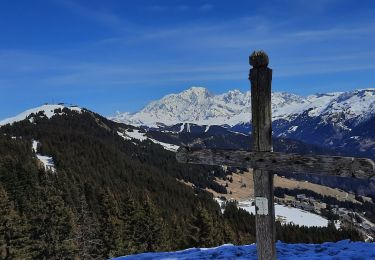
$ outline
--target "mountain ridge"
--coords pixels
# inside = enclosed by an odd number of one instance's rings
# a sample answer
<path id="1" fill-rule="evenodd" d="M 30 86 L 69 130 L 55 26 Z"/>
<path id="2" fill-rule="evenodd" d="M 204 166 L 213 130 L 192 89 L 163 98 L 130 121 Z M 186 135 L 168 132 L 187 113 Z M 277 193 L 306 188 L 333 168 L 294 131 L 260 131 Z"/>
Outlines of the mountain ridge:
<path id="1" fill-rule="evenodd" d="M 112 120 L 133 125 L 155 127 L 161 124 L 168 125 L 173 125 L 179 123 L 193 123 L 203 125 L 222 125 L 226 124 L 232 126 L 243 123 L 249 122 L 251 117 L 251 91 L 243 92 L 235 89 L 218 95 L 211 94 L 206 88 L 200 87 L 193 87 L 176 94 L 170 94 L 151 102 L 138 112 L 134 113 L 118 113 L 114 116 L 108 118 Z M 305 97 L 290 93 L 284 92 L 272 92 L 272 112 L 274 120 L 280 119 L 291 120 L 309 109 L 309 116 L 313 117 L 335 113 L 345 110 L 349 119 L 355 118 L 360 119 L 361 114 L 365 113 L 364 117 L 369 115 L 375 113 L 375 88 L 369 88 L 365 89 L 359 89 L 346 92 L 319 93 Z"/>
<path id="2" fill-rule="evenodd" d="M 353 90 L 346 92 L 338 92 L 310 95 L 305 97 L 283 92 L 272 92 L 273 136 L 298 140 L 306 143 L 340 150 L 353 156 L 365 156 L 375 159 L 375 139 L 372 132 L 375 120 L 375 88 Z M 206 88 L 194 87 L 177 94 L 170 94 L 159 100 L 152 102 L 139 112 L 132 114 L 120 114 L 110 118 L 111 120 L 161 131 L 172 128 L 174 132 L 188 132 L 192 130 L 191 126 L 198 125 L 207 130 L 215 126 L 224 127 L 231 131 L 247 134 L 251 134 L 251 96 L 250 91 L 243 93 L 237 90 L 230 91 L 219 95 L 210 94 Z"/>
<path id="3" fill-rule="evenodd" d="M 47 118 L 51 118 L 53 116 L 57 114 L 62 113 L 61 110 L 66 109 L 80 113 L 85 109 L 83 109 L 77 106 L 68 106 L 64 104 L 60 103 L 61 104 L 44 104 L 40 106 L 26 110 L 22 112 L 15 116 L 7 118 L 0 120 L 0 126 L 6 125 L 7 124 L 11 124 L 27 119 L 29 119 L 32 124 L 33 120 L 33 117 L 29 117 L 33 114 L 36 115 L 41 113 L 42 114 Z M 56 112 L 59 111 L 61 112 Z"/>

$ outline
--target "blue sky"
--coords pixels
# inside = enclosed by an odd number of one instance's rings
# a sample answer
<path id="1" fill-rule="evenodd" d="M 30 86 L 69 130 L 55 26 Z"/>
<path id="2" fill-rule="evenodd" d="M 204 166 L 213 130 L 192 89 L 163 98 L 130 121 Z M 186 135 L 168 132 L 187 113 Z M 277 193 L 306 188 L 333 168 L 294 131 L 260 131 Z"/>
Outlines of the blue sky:
<path id="1" fill-rule="evenodd" d="M 116 111 L 137 111 L 151 100 L 160 98 L 166 94 L 179 92 L 193 85 L 204 86 L 214 93 L 221 93 L 234 88 L 244 91 L 249 90 L 248 73 L 248 57 L 253 49 L 264 49 L 270 55 L 270 67 L 274 69 L 273 91 L 286 91 L 304 95 L 320 92 L 344 91 L 375 86 L 375 1 L 339 0 L 287 0 L 279 1 L 221 0 L 164 0 L 34 0 L 0 0 L 0 118 L 11 116 L 26 109 L 47 102 L 64 102 L 77 104 L 109 116 Z"/>

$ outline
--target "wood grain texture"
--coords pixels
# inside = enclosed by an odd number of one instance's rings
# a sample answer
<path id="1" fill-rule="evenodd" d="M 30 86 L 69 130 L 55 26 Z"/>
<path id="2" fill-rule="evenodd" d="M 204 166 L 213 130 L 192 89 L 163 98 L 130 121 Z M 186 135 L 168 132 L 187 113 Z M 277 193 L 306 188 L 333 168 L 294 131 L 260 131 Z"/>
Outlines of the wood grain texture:
<path id="1" fill-rule="evenodd" d="M 260 152 L 272 152 L 272 131 L 271 98 L 271 92 L 272 70 L 267 67 L 269 62 L 267 54 L 263 51 L 253 52 L 249 59 L 250 63 L 253 67 L 250 71 L 249 77 L 251 85 L 252 119 L 252 125 L 253 151 Z M 276 249 L 275 244 L 276 240 L 275 223 L 274 191 L 273 178 L 273 173 L 262 169 L 256 168 L 254 171 L 254 192 L 256 198 L 266 198 L 268 202 L 268 215 L 258 214 L 258 209 L 256 206 L 256 235 L 258 259 L 267 260 L 276 259 Z"/>
<path id="2" fill-rule="evenodd" d="M 253 151 L 272 151 L 272 124 L 271 119 L 271 86 L 272 70 L 266 67 L 261 67 L 259 68 L 254 68 L 250 70 L 250 78 L 252 86 L 251 96 L 252 108 L 252 125 Z"/>
<path id="3" fill-rule="evenodd" d="M 290 154 L 275 152 L 258 152 L 235 150 L 201 149 L 194 149 L 182 147 L 178 151 L 176 157 L 179 162 L 184 163 L 216 165 L 223 165 L 242 168 L 249 168 L 279 172 L 310 173 L 314 174 L 327 175 L 365 179 L 375 178 L 375 164 L 371 159 L 363 158 L 318 155 L 310 155 Z"/>

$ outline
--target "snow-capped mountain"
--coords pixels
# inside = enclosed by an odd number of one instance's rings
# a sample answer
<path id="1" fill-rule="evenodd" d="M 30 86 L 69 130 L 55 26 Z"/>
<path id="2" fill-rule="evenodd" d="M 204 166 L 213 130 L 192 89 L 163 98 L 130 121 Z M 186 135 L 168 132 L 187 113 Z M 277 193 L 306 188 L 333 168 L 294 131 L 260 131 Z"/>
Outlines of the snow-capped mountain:
<path id="1" fill-rule="evenodd" d="M 124 113 L 118 113 L 115 117 L 111 118 L 115 121 L 137 125 L 157 126 L 158 124 L 173 125 L 182 122 L 187 122 L 201 124 L 214 124 L 218 125 L 224 122 L 227 124 L 235 124 L 240 120 L 249 116 L 249 112 L 248 108 L 250 103 L 250 98 L 249 93 L 242 93 L 237 90 L 229 92 L 225 94 L 215 96 L 206 89 L 201 87 L 193 87 L 178 94 L 170 94 L 157 101 L 152 102 L 139 112 L 134 114 Z"/>
<path id="2" fill-rule="evenodd" d="M 115 121 L 137 125 L 156 126 L 160 124 L 169 125 L 173 125 L 179 123 L 193 123 L 201 125 L 228 125 L 232 126 L 243 123 L 249 122 L 251 117 L 251 96 L 250 91 L 243 93 L 238 90 L 233 90 L 223 94 L 217 95 L 213 95 L 206 89 L 202 87 L 193 87 L 180 93 L 168 95 L 159 100 L 152 102 L 140 111 L 134 114 L 126 113 L 119 113 L 110 119 Z M 322 116 L 329 118 L 334 115 L 345 113 L 347 119 L 359 119 L 368 118 L 375 110 L 375 89 L 363 89 L 347 92 L 339 92 L 323 94 L 318 94 L 305 97 L 283 92 L 276 92 L 272 94 L 272 112 L 274 120 L 280 119 L 284 119 L 289 121 L 294 119 L 305 111 L 309 111 L 308 115 L 311 117 Z"/>
<path id="3" fill-rule="evenodd" d="M 114 121 L 138 125 L 156 126 L 160 124 L 168 125 L 172 125 L 183 122 L 186 123 L 193 123 L 203 125 L 234 125 L 249 121 L 251 117 L 251 96 L 250 92 L 243 93 L 238 90 L 233 90 L 223 94 L 217 95 L 213 95 L 206 89 L 202 87 L 193 87 L 178 94 L 171 94 L 166 96 L 159 100 L 152 102 L 136 114 L 120 113 L 110 119 Z M 274 118 L 289 118 L 294 115 L 301 113 L 306 106 L 311 102 L 297 95 L 286 93 L 273 93 L 272 97 L 273 101 L 273 112 Z"/>
<path id="4" fill-rule="evenodd" d="M 75 112 L 82 113 L 82 109 L 76 106 L 66 106 L 62 104 L 56 105 L 58 104 L 46 104 L 41 106 L 27 110 L 21 113 L 16 116 L 2 120 L 0 122 L 0 126 L 8 124 L 12 124 L 26 119 L 29 119 L 31 123 L 34 120 L 33 115 L 41 115 L 50 118 L 57 114 L 62 114 L 64 109 L 68 109 L 72 111 L 77 111 Z"/>
<path id="5" fill-rule="evenodd" d="M 272 94 L 273 133 L 275 137 L 290 138 L 313 144 L 342 149 L 373 157 L 375 153 L 375 124 L 375 88 L 369 88 L 350 91 L 311 95 L 305 98 L 294 94 L 277 92 Z M 115 121 L 140 126 L 145 126 L 165 130 L 166 126 L 173 131 L 181 131 L 191 132 L 193 126 L 200 125 L 205 131 L 214 129 L 213 126 L 223 126 L 229 130 L 248 134 L 251 130 L 250 120 L 251 116 L 251 96 L 250 91 L 245 93 L 235 90 L 219 95 L 213 95 L 207 89 L 200 87 L 193 87 L 180 93 L 168 95 L 159 100 L 152 102 L 140 111 L 134 114 L 126 113 L 119 113 L 110 119 Z"/>

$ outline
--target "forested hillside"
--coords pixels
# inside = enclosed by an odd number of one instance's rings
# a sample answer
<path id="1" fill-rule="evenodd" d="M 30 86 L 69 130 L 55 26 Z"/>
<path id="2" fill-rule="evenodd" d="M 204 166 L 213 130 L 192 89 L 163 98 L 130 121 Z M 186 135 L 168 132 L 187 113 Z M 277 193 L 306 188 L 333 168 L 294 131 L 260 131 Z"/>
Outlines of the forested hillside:
<path id="1" fill-rule="evenodd" d="M 25 120 L 0 127 L 0 259 L 87 259 L 92 258 L 97 259 L 148 251 L 174 250 L 198 246 L 207 247 L 228 243 L 242 244 L 255 242 L 254 216 L 236 207 L 235 203 L 227 203 L 223 212 L 213 199 L 212 195 L 202 190 L 207 187 L 222 193 L 226 192 L 226 188 L 213 182 L 214 177 L 223 175 L 222 169 L 218 168 L 177 164 L 173 153 L 149 141 L 125 140 L 117 132 L 132 127 L 110 121 L 85 109 L 80 113 L 64 108 L 49 119 L 42 114 L 32 115 L 32 120 Z M 337 231 L 332 224 L 326 228 L 303 228 L 278 225 L 278 237 L 285 242 L 313 242 L 334 241 L 349 238 L 354 240 L 361 239 L 358 234 L 349 230 Z M 46 171 L 38 160 L 32 147 L 33 140 L 39 141 L 37 152 L 52 157 L 57 172 Z M 177 180 L 186 180 L 195 185 L 193 189 Z"/>

